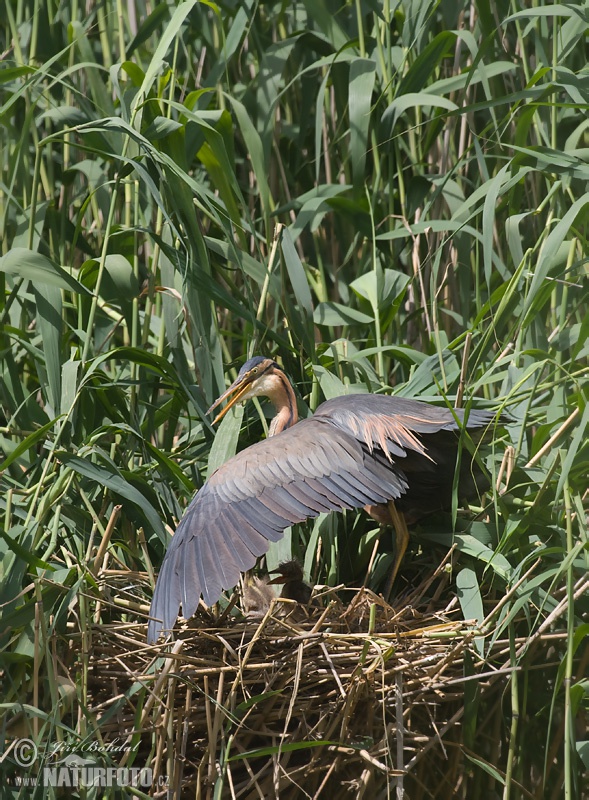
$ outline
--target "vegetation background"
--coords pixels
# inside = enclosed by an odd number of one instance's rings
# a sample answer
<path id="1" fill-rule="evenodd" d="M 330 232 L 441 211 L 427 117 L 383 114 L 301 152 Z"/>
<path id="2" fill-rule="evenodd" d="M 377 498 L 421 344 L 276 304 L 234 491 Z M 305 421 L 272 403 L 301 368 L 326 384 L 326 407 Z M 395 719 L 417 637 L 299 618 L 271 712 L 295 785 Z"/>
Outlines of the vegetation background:
<path id="1" fill-rule="evenodd" d="M 414 538 L 396 592 L 436 565 L 451 542 L 459 551 L 457 582 L 464 617 L 493 620 L 488 636 L 510 638 L 512 671 L 497 705 L 465 697 L 464 760 L 458 789 L 436 770 L 420 796 L 574 798 L 583 795 L 583 771 L 589 765 L 587 647 L 588 299 L 589 135 L 588 4 L 481 0 L 470 3 L 424 0 L 331 0 L 194 2 L 6 0 L 0 23 L 0 260 L 1 413 L 0 574 L 2 714 L 6 748 L 16 733 L 47 741 L 100 735 L 99 722 L 85 713 L 92 624 L 137 618 L 148 606 L 153 576 L 184 507 L 215 465 L 264 434 L 267 412 L 260 406 L 228 417 L 216 437 L 205 411 L 248 354 L 277 357 L 295 383 L 302 413 L 345 391 L 391 391 L 405 396 L 471 403 L 509 411 L 511 421 L 486 462 L 498 491 L 476 522 L 456 517 L 428 524 Z M 294 549 L 314 582 L 361 584 L 379 531 L 361 514 L 349 514 L 304 527 L 268 556 L 271 562 Z M 112 596 L 97 577 L 105 559 L 129 578 Z M 393 555 L 383 539 L 369 581 L 379 590 Z M 64 673 L 58 641 L 79 633 L 74 660 Z M 32 789 L 2 788 L 3 796 L 32 797 Z M 460 575 L 476 578 L 473 593 L 460 592 Z"/>

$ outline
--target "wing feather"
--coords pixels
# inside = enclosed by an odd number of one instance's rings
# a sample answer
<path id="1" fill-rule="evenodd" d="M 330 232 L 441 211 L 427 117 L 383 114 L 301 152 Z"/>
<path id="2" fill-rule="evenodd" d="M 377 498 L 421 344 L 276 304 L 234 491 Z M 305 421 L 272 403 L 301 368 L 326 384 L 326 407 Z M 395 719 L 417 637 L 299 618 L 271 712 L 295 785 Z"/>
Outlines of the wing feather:
<path id="1" fill-rule="evenodd" d="M 168 564 L 164 561 L 158 580 L 162 580 L 163 585 L 169 587 L 162 598 L 163 602 L 162 614 L 164 627 L 166 631 L 171 631 L 178 613 L 178 606 L 182 599 L 181 588 L 181 584 L 177 568 L 177 559 L 178 553 L 173 552 L 168 560 Z M 150 620 L 148 628 L 148 640 L 150 640 L 150 631 L 153 630 L 153 620 Z M 197 592 L 200 597 L 200 587 L 195 587 Z"/>
<path id="2" fill-rule="evenodd" d="M 279 514 L 261 503 L 258 498 L 248 498 L 240 502 L 240 512 L 244 514 L 251 525 L 262 525 L 264 529 L 270 531 L 265 535 L 272 536 L 271 532 L 280 533 L 291 524 L 284 514 Z"/>
<path id="3" fill-rule="evenodd" d="M 369 497 L 369 492 L 363 491 L 363 487 L 357 482 L 355 485 L 350 473 L 343 472 L 339 474 L 330 475 L 331 482 L 345 494 L 346 498 L 351 498 L 354 507 L 362 507 L 370 502 L 367 498 Z"/>
<path id="4" fill-rule="evenodd" d="M 199 604 L 200 595 L 204 588 L 203 585 L 201 543 L 201 537 L 191 542 L 191 551 L 190 555 L 185 554 L 182 559 L 179 551 L 177 558 L 181 561 L 178 565 L 181 571 L 182 581 L 182 604 L 183 612 L 188 615 L 194 614 Z"/>
<path id="5" fill-rule="evenodd" d="M 288 491 L 297 501 L 306 505 L 306 507 L 311 509 L 317 513 L 327 513 L 334 510 L 334 505 L 328 501 L 324 494 L 322 494 L 314 489 L 310 482 L 312 478 L 302 483 L 294 483 L 290 485 Z M 341 503 L 335 506 L 340 507 Z"/>
<path id="6" fill-rule="evenodd" d="M 217 601 L 224 587 L 222 575 L 223 571 L 220 565 L 221 558 L 217 550 L 218 542 L 218 536 L 215 542 L 215 553 L 211 547 L 211 541 L 209 537 L 201 536 L 194 540 L 200 545 L 200 558 L 197 562 L 203 598 L 206 604 L 210 605 Z"/>
<path id="7" fill-rule="evenodd" d="M 250 563 L 252 567 L 255 562 L 256 558 L 238 535 L 227 527 L 220 529 L 220 537 L 233 554 L 235 562 L 238 567 L 240 572 L 245 569 L 251 569 L 242 565 Z M 233 587 L 237 581 L 228 585 Z M 253 563 L 251 562 L 253 557 Z"/>
<path id="8" fill-rule="evenodd" d="M 318 495 L 322 496 L 329 505 L 330 509 L 341 508 L 351 509 L 353 506 L 346 502 L 345 498 L 340 495 L 338 496 L 335 490 L 335 487 L 330 487 L 329 478 L 324 477 L 320 479 L 314 478 L 309 478 L 306 482 L 308 486 L 316 491 Z"/>
<path id="9" fill-rule="evenodd" d="M 282 532 L 275 534 L 274 538 L 270 538 L 269 534 L 265 536 L 258 531 L 247 519 L 240 514 L 239 508 L 232 506 L 228 506 L 219 517 L 219 520 L 209 527 L 205 534 L 208 538 L 216 539 L 218 535 L 217 531 L 219 527 L 225 524 L 229 524 L 237 537 L 239 537 L 254 557 L 254 562 L 247 569 L 251 568 L 255 562 L 255 558 L 263 554 L 267 551 L 270 541 L 275 541 L 281 538 Z"/>

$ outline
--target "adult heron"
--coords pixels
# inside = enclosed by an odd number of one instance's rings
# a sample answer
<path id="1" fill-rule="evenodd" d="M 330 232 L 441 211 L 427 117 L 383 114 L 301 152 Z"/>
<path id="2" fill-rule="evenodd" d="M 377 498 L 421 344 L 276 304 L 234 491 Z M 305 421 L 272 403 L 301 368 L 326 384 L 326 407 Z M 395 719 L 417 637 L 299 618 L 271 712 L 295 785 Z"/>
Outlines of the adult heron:
<path id="1" fill-rule="evenodd" d="M 397 538 L 392 580 L 395 576 L 408 543 L 407 524 L 427 514 L 451 506 L 461 427 L 478 441 L 495 416 L 489 411 L 452 409 L 405 398 L 371 394 L 353 394 L 328 400 L 319 406 L 313 416 L 299 422 L 295 395 L 290 381 L 274 360 L 257 356 L 245 362 L 231 386 L 213 404 L 207 413 L 229 400 L 213 422 L 219 421 L 234 404 L 259 396 L 267 396 L 277 409 L 266 439 L 233 456 L 210 476 L 188 507 L 167 550 L 153 596 L 147 635 L 149 643 L 157 640 L 162 630 L 169 634 L 181 609 L 185 619 L 195 614 L 201 595 L 208 606 L 216 602 L 223 591 L 236 585 L 240 573 L 249 570 L 289 526 L 330 511 L 364 507 L 378 522 L 394 524 Z M 477 493 L 476 478 L 481 476 L 470 454 L 464 449 L 459 471 L 459 495 L 466 498 Z"/>

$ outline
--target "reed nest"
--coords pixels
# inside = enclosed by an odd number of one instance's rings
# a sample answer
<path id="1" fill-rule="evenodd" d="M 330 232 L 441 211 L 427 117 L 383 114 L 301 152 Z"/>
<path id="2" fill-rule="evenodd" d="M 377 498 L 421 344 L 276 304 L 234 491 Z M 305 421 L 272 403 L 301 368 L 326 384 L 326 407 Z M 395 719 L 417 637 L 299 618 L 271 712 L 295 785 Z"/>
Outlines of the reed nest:
<path id="1" fill-rule="evenodd" d="M 175 642 L 146 646 L 144 625 L 125 623 L 98 625 L 93 629 L 88 678 L 89 712 L 94 716 L 105 741 L 127 742 L 118 766 L 151 766 L 154 771 L 153 796 L 166 796 L 162 780 L 174 789 L 176 797 L 278 798 L 451 797 L 460 783 L 465 753 L 462 725 L 466 696 L 502 692 L 509 669 L 508 642 L 497 641 L 480 657 L 480 629 L 460 618 L 459 602 L 448 588 L 448 575 L 442 567 L 392 606 L 364 587 L 353 594 L 317 587 L 309 610 L 277 598 L 261 618 L 251 619 L 239 614 L 239 596 L 235 594 L 231 607 L 215 620 L 204 607 L 178 630 Z"/>

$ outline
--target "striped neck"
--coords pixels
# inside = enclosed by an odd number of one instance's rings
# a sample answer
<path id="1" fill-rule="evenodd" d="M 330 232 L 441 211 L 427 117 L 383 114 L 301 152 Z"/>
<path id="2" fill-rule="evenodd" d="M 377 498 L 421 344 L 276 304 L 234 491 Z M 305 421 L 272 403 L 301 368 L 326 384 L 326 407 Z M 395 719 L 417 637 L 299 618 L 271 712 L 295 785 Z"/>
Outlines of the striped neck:
<path id="1" fill-rule="evenodd" d="M 272 393 L 268 395 L 275 408 L 277 413 L 270 425 L 269 432 L 269 436 L 273 436 L 294 425 L 298 420 L 298 413 L 295 395 L 291 383 L 282 371 L 277 371 L 273 374 L 274 384 Z"/>

